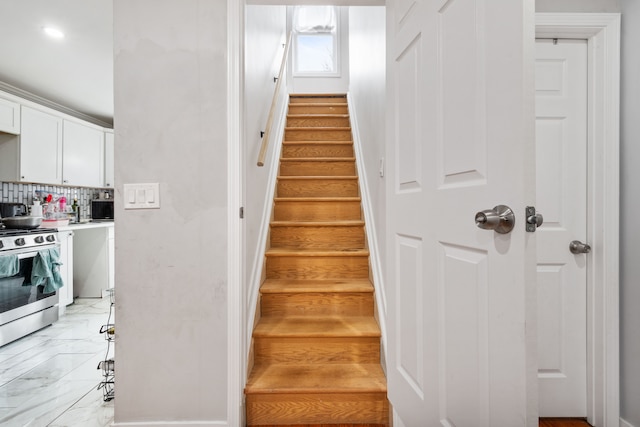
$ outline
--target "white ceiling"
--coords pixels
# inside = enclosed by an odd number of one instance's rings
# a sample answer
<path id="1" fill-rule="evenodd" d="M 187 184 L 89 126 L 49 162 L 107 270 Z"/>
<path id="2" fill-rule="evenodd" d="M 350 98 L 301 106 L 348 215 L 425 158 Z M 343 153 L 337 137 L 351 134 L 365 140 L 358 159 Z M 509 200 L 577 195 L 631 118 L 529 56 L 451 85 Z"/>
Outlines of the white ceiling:
<path id="1" fill-rule="evenodd" d="M 112 0 L 0 0 L 0 81 L 107 123 L 113 124 L 113 28 Z M 55 40 L 46 36 L 41 29 L 45 26 L 54 26 L 63 31 L 67 37 L 61 40 Z"/>

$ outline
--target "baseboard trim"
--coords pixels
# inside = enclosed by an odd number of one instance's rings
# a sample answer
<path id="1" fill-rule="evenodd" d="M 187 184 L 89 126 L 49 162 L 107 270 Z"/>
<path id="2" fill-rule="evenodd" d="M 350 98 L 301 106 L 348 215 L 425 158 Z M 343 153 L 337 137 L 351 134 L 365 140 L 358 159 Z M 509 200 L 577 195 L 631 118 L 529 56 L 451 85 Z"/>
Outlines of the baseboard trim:
<path id="1" fill-rule="evenodd" d="M 164 421 L 149 421 L 147 422 L 130 422 L 118 423 L 116 422 L 111 425 L 114 427 L 233 427 L 226 421 L 170 421 L 172 422 Z"/>
<path id="2" fill-rule="evenodd" d="M 620 419 L 620 427 L 635 427 L 632 424 L 621 418 Z"/>
<path id="3" fill-rule="evenodd" d="M 387 307 L 386 294 L 381 265 L 380 254 L 377 239 L 375 223 L 370 198 L 366 170 L 364 163 L 361 143 L 358 126 L 357 114 L 354 101 L 350 93 L 347 93 L 348 107 L 351 124 L 354 147 L 356 154 L 356 161 L 358 172 L 358 178 L 361 194 L 362 204 L 365 220 L 367 237 L 369 244 L 370 257 L 371 267 L 379 320 L 379 324 L 381 331 L 381 339 L 383 351 L 386 353 L 386 309 Z"/>
<path id="4" fill-rule="evenodd" d="M 269 195 L 265 197 L 262 214 L 262 220 L 259 233 L 259 239 L 256 253 L 253 262 L 250 279 L 248 283 L 248 308 L 246 328 L 246 340 L 247 338 L 246 349 L 250 348 L 255 318 L 255 310 L 257 306 L 260 285 L 261 285 L 267 241 L 271 219 L 271 215 L 273 208 L 279 162 L 286 121 L 286 116 L 289 100 L 289 94 L 285 92 L 280 101 L 280 107 L 274 116 L 276 119 L 274 126 L 273 138 L 274 146 L 269 157 L 265 163 L 269 169 L 267 191 Z"/>

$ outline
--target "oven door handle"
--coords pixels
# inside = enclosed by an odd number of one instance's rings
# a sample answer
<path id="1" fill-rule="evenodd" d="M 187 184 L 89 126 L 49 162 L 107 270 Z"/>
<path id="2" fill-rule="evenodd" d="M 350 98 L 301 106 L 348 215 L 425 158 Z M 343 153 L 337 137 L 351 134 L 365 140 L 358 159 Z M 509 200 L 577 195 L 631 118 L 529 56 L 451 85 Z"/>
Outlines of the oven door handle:
<path id="1" fill-rule="evenodd" d="M 17 255 L 19 260 L 36 257 L 38 253 L 38 251 L 34 251 L 30 252 L 27 252 L 21 253 Z"/>

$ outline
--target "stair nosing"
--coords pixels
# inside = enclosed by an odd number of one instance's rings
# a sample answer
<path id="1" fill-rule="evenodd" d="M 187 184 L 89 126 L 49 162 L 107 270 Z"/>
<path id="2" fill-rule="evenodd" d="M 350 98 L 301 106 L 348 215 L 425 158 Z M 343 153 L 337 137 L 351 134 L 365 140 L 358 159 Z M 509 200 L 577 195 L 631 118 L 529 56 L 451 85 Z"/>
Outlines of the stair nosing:
<path id="1" fill-rule="evenodd" d="M 287 114 L 287 118 L 301 119 L 308 118 L 350 118 L 350 115 L 347 113 L 337 113 L 333 114 L 329 113 L 316 113 L 302 114 L 296 113 L 294 114 Z"/>
<path id="2" fill-rule="evenodd" d="M 368 249 L 331 250 L 327 249 L 326 250 L 320 249 L 292 249 L 270 248 L 265 252 L 265 256 L 270 257 L 345 257 L 349 256 L 362 257 L 368 257 L 370 254 Z"/>
<path id="3" fill-rule="evenodd" d="M 304 144 L 309 145 L 315 144 L 316 145 L 353 145 L 353 140 L 344 141 L 326 140 L 286 140 L 282 142 L 285 145 L 296 145 L 294 144 L 300 145 Z"/>
<path id="4" fill-rule="evenodd" d="M 271 221 L 269 226 L 276 227 L 365 227 L 365 220 L 345 220 L 323 221 L 314 221 L 280 220 L 278 221 Z"/>
<path id="5" fill-rule="evenodd" d="M 319 179 L 324 180 L 355 180 L 359 179 L 357 175 L 349 176 L 333 176 L 329 175 L 325 176 L 321 175 L 298 176 L 286 175 L 278 175 L 277 179 L 288 180 L 315 180 Z"/>
<path id="6" fill-rule="evenodd" d="M 343 197 L 333 196 L 328 197 L 275 197 L 273 202 L 361 202 L 361 196 L 347 196 Z"/>
<path id="7" fill-rule="evenodd" d="M 293 162 L 297 161 L 302 162 L 355 162 L 356 158 L 354 157 L 307 157 L 303 158 L 295 157 L 284 157 L 280 158 L 280 162 Z"/>
<path id="8" fill-rule="evenodd" d="M 314 131 L 326 130 L 327 131 L 347 131 L 345 130 L 351 131 L 351 127 L 329 126 L 316 127 L 302 126 L 296 126 L 292 127 L 285 127 L 285 131 L 288 130 Z"/>

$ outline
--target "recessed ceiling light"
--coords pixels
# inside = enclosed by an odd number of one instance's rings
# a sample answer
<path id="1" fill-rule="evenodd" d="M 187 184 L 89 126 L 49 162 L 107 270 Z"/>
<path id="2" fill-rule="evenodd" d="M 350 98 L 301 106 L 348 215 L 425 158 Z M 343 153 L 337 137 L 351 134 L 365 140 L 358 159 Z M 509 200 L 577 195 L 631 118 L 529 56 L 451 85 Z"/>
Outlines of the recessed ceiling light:
<path id="1" fill-rule="evenodd" d="M 51 27 L 44 27 L 43 30 L 49 37 L 57 39 L 61 39 L 65 37 L 64 33 L 58 29 Z"/>

